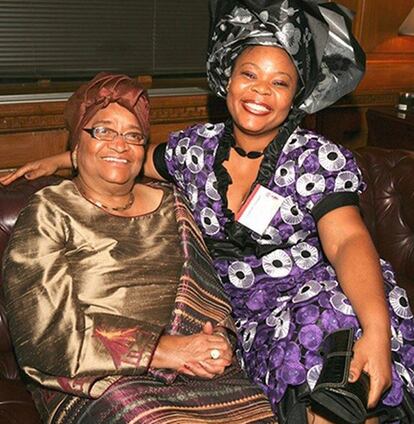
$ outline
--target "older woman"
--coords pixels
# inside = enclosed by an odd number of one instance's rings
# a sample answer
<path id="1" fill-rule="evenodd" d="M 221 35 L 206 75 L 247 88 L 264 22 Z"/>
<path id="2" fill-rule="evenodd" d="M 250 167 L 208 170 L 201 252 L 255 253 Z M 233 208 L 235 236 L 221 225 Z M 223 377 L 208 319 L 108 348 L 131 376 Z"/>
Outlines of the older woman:
<path id="1" fill-rule="evenodd" d="M 74 160 L 79 171 L 76 179 L 43 189 L 37 193 L 20 215 L 10 242 L 4 265 L 4 287 L 12 336 L 18 361 L 28 380 L 28 384 L 45 423 L 130 423 L 179 422 L 222 423 L 226 422 L 249 423 L 275 422 L 270 406 L 260 389 L 249 382 L 236 364 L 232 364 L 232 352 L 227 333 L 232 331 L 229 308 L 199 233 L 179 195 L 168 186 L 136 184 L 135 180 L 143 163 L 148 132 L 148 95 L 134 80 L 122 75 L 100 74 L 75 93 L 68 102 L 65 113 Z"/>
<path id="2" fill-rule="evenodd" d="M 317 353 L 325 336 L 340 328 L 353 328 L 357 335 L 351 367 L 351 381 L 356 381 L 364 370 L 370 377 L 369 405 L 372 415 L 381 416 L 381 422 L 414 422 L 414 322 L 405 291 L 397 286 L 390 265 L 379 259 L 358 211 L 358 195 L 365 186 L 351 152 L 319 135 L 298 127 L 303 116 L 328 106 L 355 88 L 363 74 L 364 56 L 350 31 L 350 24 L 345 10 L 332 3 L 320 5 L 313 1 L 291 0 L 212 0 L 213 20 L 207 72 L 212 91 L 226 99 L 231 119 L 226 123 L 197 125 L 172 135 L 166 144 L 150 150 L 145 166 L 147 175 L 162 177 L 177 184 L 188 199 L 197 224 L 201 228 L 226 292 L 230 297 L 238 327 L 240 356 L 249 376 L 265 390 L 281 422 L 306 422 L 306 400 L 320 374 L 323 360 Z M 26 165 L 15 174 L 32 173 L 31 178 L 52 171 L 69 161 L 60 157 Z M 314 422 L 326 422 L 316 416 Z"/>

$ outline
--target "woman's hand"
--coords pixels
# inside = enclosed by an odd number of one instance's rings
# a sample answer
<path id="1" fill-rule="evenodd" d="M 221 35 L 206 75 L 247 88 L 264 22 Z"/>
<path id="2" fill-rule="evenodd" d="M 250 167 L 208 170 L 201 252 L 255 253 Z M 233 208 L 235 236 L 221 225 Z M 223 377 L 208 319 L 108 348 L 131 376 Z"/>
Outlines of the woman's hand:
<path id="1" fill-rule="evenodd" d="M 364 371 L 369 375 L 370 381 L 370 388 L 368 402 L 368 408 L 373 408 L 378 402 L 383 392 L 389 388 L 392 382 L 391 363 L 391 357 L 390 336 L 385 332 L 372 330 L 365 330 L 363 336 L 355 343 L 354 350 L 354 355 L 351 364 L 349 381 L 353 382 L 357 381 L 362 371 Z"/>
<path id="2" fill-rule="evenodd" d="M 0 183 L 4 185 L 8 185 L 17 179 L 23 176 L 29 180 L 33 180 L 43 176 L 48 176 L 54 174 L 59 169 L 71 168 L 70 153 L 65 151 L 64 153 L 27 163 L 13 172 L 0 177 Z"/>
<path id="3" fill-rule="evenodd" d="M 203 331 L 197 334 L 189 336 L 162 336 L 159 342 L 152 361 L 151 366 L 155 368 L 167 368 L 174 369 L 181 373 L 202 378 L 212 378 L 216 375 L 223 373 L 225 368 L 232 363 L 232 349 L 227 339 L 214 333 L 212 324 L 208 322 L 203 326 Z M 220 353 L 219 359 L 212 359 L 211 351 L 215 349 Z"/>
<path id="4" fill-rule="evenodd" d="M 331 264 L 335 269 L 340 285 L 351 304 L 357 316 L 363 330 L 363 336 L 356 343 L 354 347 L 354 357 L 351 363 L 352 381 L 356 381 L 363 370 L 370 375 L 370 389 L 368 401 L 368 408 L 374 407 L 382 394 L 391 385 L 391 363 L 390 330 L 391 326 L 379 258 L 372 241 L 359 213 L 358 209 L 352 206 L 345 206 L 336 209 L 323 216 L 318 223 L 319 234 L 325 253 Z"/>
<path id="5" fill-rule="evenodd" d="M 184 364 L 184 366 L 179 369 L 178 372 L 189 375 L 194 376 L 210 378 L 224 373 L 225 368 L 231 364 L 232 351 L 232 347 L 228 338 L 226 330 L 221 327 L 214 329 L 210 322 L 207 322 L 203 329 L 204 334 L 213 334 L 222 338 L 225 340 L 228 346 L 230 357 L 229 361 L 225 360 L 224 362 L 220 351 L 220 359 L 211 359 L 211 351 L 209 359 L 202 361 L 191 361 Z"/>

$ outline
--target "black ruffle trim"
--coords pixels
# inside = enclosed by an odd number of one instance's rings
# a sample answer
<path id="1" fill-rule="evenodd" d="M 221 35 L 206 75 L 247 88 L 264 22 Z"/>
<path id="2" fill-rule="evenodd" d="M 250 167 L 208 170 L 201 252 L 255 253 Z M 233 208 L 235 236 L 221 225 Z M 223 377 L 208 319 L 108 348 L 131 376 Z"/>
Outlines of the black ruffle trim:
<path id="1" fill-rule="evenodd" d="M 227 218 L 230 221 L 234 220 L 234 213 L 228 208 L 227 195 L 228 187 L 233 182 L 223 163 L 229 159 L 230 150 L 234 142 L 232 134 L 232 120 L 230 119 L 225 122 L 225 126 L 219 142 L 213 167 L 217 181 L 217 190 L 223 199 L 224 209 L 224 213 Z"/>
<path id="2" fill-rule="evenodd" d="M 281 152 L 288 139 L 298 126 L 306 114 L 306 113 L 294 107 L 289 114 L 288 118 L 280 128 L 278 135 L 275 138 L 267 147 L 264 152 L 264 158 L 261 165 L 256 182 L 254 182 L 265 186 L 269 183 L 275 172 L 275 167 L 278 161 Z"/>
<path id="3" fill-rule="evenodd" d="M 260 245 L 251 237 L 252 231 L 246 227 L 234 220 L 234 213 L 228 208 L 227 197 L 228 186 L 232 183 L 231 177 L 222 163 L 228 160 L 231 147 L 236 144 L 233 135 L 233 121 L 230 119 L 225 122 L 225 128 L 217 150 L 214 166 L 214 170 L 217 177 L 217 189 L 223 200 L 224 204 L 224 213 L 227 219 L 224 229 L 225 235 L 225 239 L 221 240 L 205 237 L 206 242 L 213 258 L 241 258 L 252 255 L 257 257 L 261 257 L 274 250 L 277 246 L 267 245 Z M 282 125 L 278 134 L 272 142 L 268 145 L 264 151 L 264 156 L 256 179 L 252 186 L 253 189 L 256 184 L 267 186 L 275 171 L 275 166 L 278 161 L 282 148 L 288 139 L 305 115 L 305 113 L 297 109 L 292 109 L 286 122 Z"/>

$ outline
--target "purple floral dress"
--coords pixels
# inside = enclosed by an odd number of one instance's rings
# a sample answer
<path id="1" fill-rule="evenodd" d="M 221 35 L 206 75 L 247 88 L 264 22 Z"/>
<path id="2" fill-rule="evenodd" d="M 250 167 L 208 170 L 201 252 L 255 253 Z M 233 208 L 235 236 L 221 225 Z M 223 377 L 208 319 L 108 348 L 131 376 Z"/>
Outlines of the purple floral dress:
<path id="1" fill-rule="evenodd" d="M 227 209 L 226 191 L 231 179 L 222 164 L 228 157 L 232 142 L 227 124 L 201 124 L 171 135 L 165 151 L 165 159 L 169 175 L 184 193 L 211 250 L 216 268 L 233 305 L 234 315 L 239 331 L 239 357 L 249 376 L 262 387 L 274 406 L 280 401 L 289 385 L 297 386 L 305 384 L 312 388 L 318 379 L 322 362 L 318 351 L 325 336 L 340 328 L 354 327 L 360 336 L 360 327 L 352 307 L 338 284 L 335 272 L 324 256 L 317 233 L 316 220 L 328 211 L 344 205 L 357 204 L 358 193 L 365 189 L 361 174 L 350 151 L 334 144 L 311 131 L 296 129 L 276 153 L 266 152 L 257 181 L 284 198 L 280 208 L 261 237 L 235 221 L 233 213 Z M 392 322 L 393 386 L 382 399 L 382 406 L 394 406 L 402 404 L 404 386 L 414 398 L 414 323 L 405 290 L 397 286 L 392 269 L 385 261 L 381 262 Z"/>

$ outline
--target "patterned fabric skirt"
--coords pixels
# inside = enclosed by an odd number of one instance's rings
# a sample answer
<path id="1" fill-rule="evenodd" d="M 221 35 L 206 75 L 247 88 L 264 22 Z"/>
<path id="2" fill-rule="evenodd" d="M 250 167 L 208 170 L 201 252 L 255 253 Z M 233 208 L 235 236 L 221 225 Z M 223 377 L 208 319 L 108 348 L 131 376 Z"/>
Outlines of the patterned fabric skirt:
<path id="1" fill-rule="evenodd" d="M 224 375 L 210 380 L 201 380 L 179 376 L 173 384 L 168 385 L 149 377 L 130 377 L 124 378 L 113 384 L 99 399 L 90 399 L 66 395 L 62 393 L 46 396 L 43 389 L 41 399 L 38 392 L 33 393 L 37 406 L 43 416 L 44 422 L 56 424 L 129 424 L 137 423 L 152 424 L 175 424 L 220 423 L 225 424 L 264 423 L 278 423 L 268 401 L 259 388 L 250 383 L 242 372 L 232 366 Z M 55 410 L 54 415 L 50 417 L 48 410 Z M 48 398 L 52 401 L 48 406 L 44 401 Z"/>
<path id="2" fill-rule="evenodd" d="M 239 330 L 239 345 L 238 354 L 250 379 L 258 384 L 267 395 L 276 413 L 280 424 L 302 424 L 307 400 L 319 377 L 323 364 L 323 358 L 320 351 L 325 337 L 338 329 L 354 328 L 357 338 L 363 333 L 353 308 L 343 292 L 332 267 L 313 267 L 308 273 L 303 273 L 303 279 L 290 280 L 293 288 L 281 283 L 270 284 L 268 279 L 258 280 L 254 289 L 244 290 L 233 288 L 228 283 L 226 288 L 232 299 Z M 381 423 L 404 424 L 414 424 L 414 319 L 405 290 L 398 286 L 393 271 L 387 262 L 381 261 L 384 280 L 384 287 L 391 319 L 392 385 L 382 396 L 372 415 L 379 417 Z M 255 310 L 251 311 L 243 305 L 248 305 Z"/>

